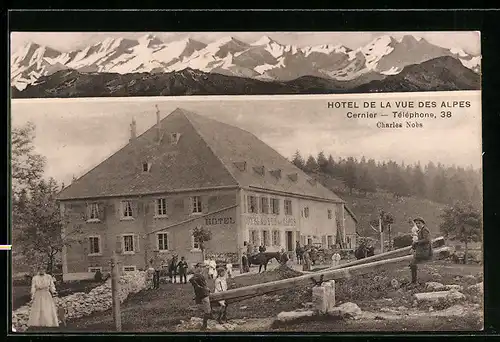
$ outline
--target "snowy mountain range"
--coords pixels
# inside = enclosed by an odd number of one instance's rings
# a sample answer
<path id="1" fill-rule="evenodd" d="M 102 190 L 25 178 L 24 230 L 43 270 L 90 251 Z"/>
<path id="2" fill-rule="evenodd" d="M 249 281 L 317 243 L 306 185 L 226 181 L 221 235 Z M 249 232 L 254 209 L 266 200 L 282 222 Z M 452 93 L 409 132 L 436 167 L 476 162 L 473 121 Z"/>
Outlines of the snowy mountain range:
<path id="1" fill-rule="evenodd" d="M 189 69 L 210 73 L 247 78 L 263 81 L 286 82 L 305 76 L 312 76 L 324 79 L 342 82 L 355 82 L 361 84 L 383 79 L 390 75 L 399 74 L 405 66 L 417 64 L 440 57 L 448 56 L 454 58 L 467 68 L 479 74 L 481 57 L 469 54 L 460 49 L 448 49 L 434 45 L 422 38 L 406 35 L 400 39 L 387 35 L 379 37 L 368 44 L 353 50 L 345 46 L 331 44 L 303 47 L 281 44 L 267 35 L 252 43 L 244 42 L 233 37 L 225 37 L 208 44 L 188 38 L 165 43 L 156 36 L 148 34 L 137 39 L 111 38 L 75 51 L 63 52 L 34 43 L 29 43 L 11 55 L 11 85 L 19 91 L 36 82 L 43 76 L 49 76 L 58 71 L 69 69 L 84 73 L 111 73 L 124 74 L 148 72 L 152 74 L 178 72 Z"/>

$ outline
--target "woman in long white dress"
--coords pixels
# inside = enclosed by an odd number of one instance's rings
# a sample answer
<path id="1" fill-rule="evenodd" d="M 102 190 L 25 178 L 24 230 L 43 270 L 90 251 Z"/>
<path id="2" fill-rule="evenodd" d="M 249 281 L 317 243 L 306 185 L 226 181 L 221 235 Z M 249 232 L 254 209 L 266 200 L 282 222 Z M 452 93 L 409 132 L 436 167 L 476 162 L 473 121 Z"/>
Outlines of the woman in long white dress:
<path id="1" fill-rule="evenodd" d="M 52 296 L 57 294 L 53 278 L 51 275 L 45 273 L 44 269 L 40 268 L 37 274 L 32 279 L 31 293 L 32 303 L 28 323 L 28 327 L 38 328 L 39 327 L 58 327 L 59 325 L 56 307 L 54 300 Z"/>

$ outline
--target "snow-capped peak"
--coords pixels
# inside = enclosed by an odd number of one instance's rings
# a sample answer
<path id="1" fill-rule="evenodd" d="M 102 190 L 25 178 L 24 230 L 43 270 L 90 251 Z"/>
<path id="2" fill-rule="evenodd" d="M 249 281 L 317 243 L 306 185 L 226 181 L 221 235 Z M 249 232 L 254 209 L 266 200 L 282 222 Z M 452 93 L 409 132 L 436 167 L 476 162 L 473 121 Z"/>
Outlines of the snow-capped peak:
<path id="1" fill-rule="evenodd" d="M 258 40 L 253 43 L 251 43 L 252 46 L 265 45 L 273 43 L 277 43 L 273 39 L 268 36 L 264 35 Z"/>
<path id="2" fill-rule="evenodd" d="M 452 48 L 451 47 L 450 52 L 453 54 L 457 55 L 461 57 L 467 57 L 468 55 L 463 49 L 457 48 Z"/>
<path id="3" fill-rule="evenodd" d="M 152 34 L 146 34 L 148 35 L 141 36 L 138 40 L 139 43 L 145 45 L 159 45 L 163 43 L 158 37 Z"/>

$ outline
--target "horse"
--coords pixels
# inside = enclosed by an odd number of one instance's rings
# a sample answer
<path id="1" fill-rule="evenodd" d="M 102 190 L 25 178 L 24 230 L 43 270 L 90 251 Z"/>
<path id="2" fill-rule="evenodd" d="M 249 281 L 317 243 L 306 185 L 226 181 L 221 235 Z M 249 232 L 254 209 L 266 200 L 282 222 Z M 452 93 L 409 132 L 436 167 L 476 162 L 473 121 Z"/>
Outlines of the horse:
<path id="1" fill-rule="evenodd" d="M 368 257 L 374 256 L 375 255 L 373 246 L 369 246 L 369 247 L 363 244 L 356 249 L 355 254 L 356 259 L 362 259 Z"/>
<path id="2" fill-rule="evenodd" d="M 264 267 L 264 271 L 267 271 L 267 265 L 270 260 L 275 259 L 279 262 L 281 256 L 281 252 L 264 252 L 249 256 L 248 259 L 249 266 L 254 265 L 259 265 L 259 274 L 261 271 L 263 265 Z"/>
<path id="3" fill-rule="evenodd" d="M 169 274 L 170 280 L 171 278 L 171 283 L 176 283 L 177 268 L 178 260 L 178 256 L 174 256 L 171 260 L 168 267 Z"/>

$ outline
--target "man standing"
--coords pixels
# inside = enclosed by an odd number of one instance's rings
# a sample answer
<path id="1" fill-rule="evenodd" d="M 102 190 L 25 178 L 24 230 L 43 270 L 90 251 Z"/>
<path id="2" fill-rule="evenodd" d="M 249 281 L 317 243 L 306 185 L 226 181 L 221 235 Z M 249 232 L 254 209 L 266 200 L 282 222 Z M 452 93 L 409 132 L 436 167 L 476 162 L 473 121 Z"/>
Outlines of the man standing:
<path id="1" fill-rule="evenodd" d="M 412 283 L 417 283 L 417 264 L 422 261 L 432 259 L 432 248 L 430 232 L 428 228 L 426 227 L 424 219 L 420 217 L 413 219 L 418 229 L 417 234 L 418 239 L 412 244 L 413 254 L 413 258 L 410 264 Z"/>
<path id="2" fill-rule="evenodd" d="M 180 283 L 182 283 L 186 284 L 187 282 L 187 273 L 188 265 L 186 261 L 185 260 L 184 256 L 183 256 L 177 265 L 180 277 Z M 184 282 L 183 280 L 184 278 Z"/>
<path id="3" fill-rule="evenodd" d="M 203 324 L 202 329 L 207 329 L 208 319 L 211 318 L 211 309 L 209 297 L 210 291 L 207 285 L 205 277 L 201 274 L 202 270 L 202 264 L 198 263 L 195 267 L 193 276 L 191 277 L 190 282 L 192 284 L 195 294 L 195 300 L 198 305 L 203 313 Z"/>

